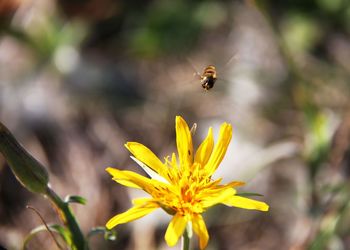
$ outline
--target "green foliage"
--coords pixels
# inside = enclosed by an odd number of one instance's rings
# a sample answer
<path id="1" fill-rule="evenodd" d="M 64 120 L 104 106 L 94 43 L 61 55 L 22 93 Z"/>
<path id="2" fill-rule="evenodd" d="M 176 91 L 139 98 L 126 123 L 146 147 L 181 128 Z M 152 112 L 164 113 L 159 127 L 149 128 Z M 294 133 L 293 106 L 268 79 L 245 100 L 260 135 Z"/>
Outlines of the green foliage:
<path id="1" fill-rule="evenodd" d="M 194 22 L 194 18 L 191 14 L 193 10 L 193 7 L 186 4 L 182 1 L 161 1 L 155 3 L 146 15 L 144 19 L 144 25 L 143 25 L 135 30 L 131 37 L 132 51 L 145 56 L 153 56 L 159 53 L 166 52 L 170 52 L 177 49 L 185 47 L 193 43 L 198 35 L 199 27 L 198 23 Z"/>
<path id="2" fill-rule="evenodd" d="M 63 221 L 64 221 L 67 228 L 70 232 L 72 236 L 72 249 L 75 250 L 84 250 L 88 249 L 88 245 L 80 229 L 79 225 L 76 220 L 76 219 L 69 206 L 69 203 L 63 201 L 52 189 L 48 189 L 47 195 L 50 199 L 57 207 L 60 212 L 59 216 L 61 216 Z"/>
<path id="3" fill-rule="evenodd" d="M 74 195 L 69 195 L 65 197 L 64 201 L 67 203 L 78 203 L 84 205 L 86 205 L 86 201 L 87 202 L 85 198 L 80 196 Z"/>
<path id="4" fill-rule="evenodd" d="M 304 52 L 314 48 L 315 44 L 319 41 L 322 33 L 317 21 L 308 15 L 305 15 L 301 13 L 289 13 L 287 17 L 285 18 L 281 28 L 283 37 L 286 44 L 291 52 Z"/>
<path id="5" fill-rule="evenodd" d="M 61 236 L 61 237 L 67 245 L 67 246 L 71 246 L 72 244 L 72 240 L 70 232 L 67 229 L 60 225 L 56 224 L 49 224 L 51 225 L 47 225 L 51 232 L 52 232 L 56 233 Z M 27 246 L 29 243 L 38 233 L 43 232 L 47 232 L 47 228 L 43 225 L 41 225 L 37 227 L 31 230 L 31 231 L 26 237 L 23 243 L 23 247 L 22 248 L 23 250 L 27 249 Z"/>
<path id="6" fill-rule="evenodd" d="M 311 111 L 309 112 L 305 112 L 306 116 L 306 127 L 305 150 L 304 154 L 305 154 L 306 159 L 310 166 L 311 170 L 311 176 L 314 177 L 317 173 L 322 164 L 325 162 L 328 157 L 328 153 L 330 145 L 331 140 L 331 136 L 329 126 L 329 122 L 326 115 L 320 111 Z"/>
<path id="7" fill-rule="evenodd" d="M 332 12 L 330 13 L 336 12 L 340 10 L 344 4 L 344 1 L 346 0 L 318 0 L 316 1 L 319 6 L 319 7 L 328 12 Z"/>

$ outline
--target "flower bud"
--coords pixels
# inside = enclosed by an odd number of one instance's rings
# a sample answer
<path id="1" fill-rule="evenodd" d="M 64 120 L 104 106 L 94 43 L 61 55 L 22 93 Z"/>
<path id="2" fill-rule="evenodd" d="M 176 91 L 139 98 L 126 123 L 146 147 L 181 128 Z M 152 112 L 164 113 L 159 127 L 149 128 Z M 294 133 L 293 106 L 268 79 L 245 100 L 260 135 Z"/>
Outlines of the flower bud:
<path id="1" fill-rule="evenodd" d="M 24 149 L 18 142 L 8 129 L 0 122 L 0 151 L 3 155 L 15 176 L 24 187 L 30 191 L 36 193 L 41 193 L 45 195 L 49 178 L 46 170 L 43 165 L 39 162 Z"/>

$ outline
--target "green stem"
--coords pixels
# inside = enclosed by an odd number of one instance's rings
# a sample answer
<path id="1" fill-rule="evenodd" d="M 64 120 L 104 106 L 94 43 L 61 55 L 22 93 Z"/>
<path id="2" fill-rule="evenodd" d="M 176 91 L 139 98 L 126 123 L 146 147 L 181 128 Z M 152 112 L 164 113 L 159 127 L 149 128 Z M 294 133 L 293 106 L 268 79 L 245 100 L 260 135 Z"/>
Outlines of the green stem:
<path id="1" fill-rule="evenodd" d="M 189 250 L 190 243 L 190 239 L 188 234 L 188 230 L 186 229 L 184 232 L 183 236 L 182 237 L 182 250 Z"/>
<path id="2" fill-rule="evenodd" d="M 72 249 L 80 250 L 84 250 L 88 249 L 85 239 L 75 218 L 72 212 L 69 207 L 68 203 L 64 202 L 53 190 L 48 187 L 47 189 L 47 193 L 46 193 L 48 197 L 56 206 L 57 207 L 60 214 L 59 214 L 65 224 L 68 228 L 72 235 L 72 243 L 74 248 Z"/>

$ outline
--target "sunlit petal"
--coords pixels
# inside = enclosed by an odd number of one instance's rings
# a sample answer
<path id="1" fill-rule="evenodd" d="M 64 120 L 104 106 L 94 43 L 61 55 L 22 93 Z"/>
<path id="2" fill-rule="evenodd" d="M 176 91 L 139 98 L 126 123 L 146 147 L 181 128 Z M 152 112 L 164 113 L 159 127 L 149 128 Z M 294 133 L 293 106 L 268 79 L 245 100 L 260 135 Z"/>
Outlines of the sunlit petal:
<path id="1" fill-rule="evenodd" d="M 132 207 L 132 208 L 123 213 L 117 215 L 113 217 L 106 223 L 106 227 L 107 229 L 111 229 L 120 224 L 126 223 L 140 218 L 150 213 L 159 207 L 157 204 L 153 203 L 146 203 L 146 204 L 139 206 Z"/>
<path id="2" fill-rule="evenodd" d="M 110 167 L 109 167 L 105 169 L 109 174 L 113 176 L 113 180 L 114 180 L 120 184 L 125 185 L 123 186 L 127 186 L 129 187 L 142 189 L 141 187 L 137 185 L 133 182 L 125 180 L 119 179 L 117 179 L 119 175 L 119 172 L 120 170 Z"/>
<path id="3" fill-rule="evenodd" d="M 132 204 L 136 206 L 142 205 L 147 203 L 154 202 L 154 199 L 149 197 L 145 197 L 141 198 L 137 198 L 132 200 Z"/>
<path id="4" fill-rule="evenodd" d="M 206 138 L 201 144 L 198 149 L 195 155 L 195 162 L 199 162 L 203 167 L 208 161 L 212 152 L 214 145 L 214 141 L 213 137 L 212 128 L 209 128 L 207 137 Z"/>
<path id="5" fill-rule="evenodd" d="M 264 202 L 258 201 L 244 197 L 238 196 L 235 195 L 227 199 L 223 202 L 222 203 L 228 206 L 232 206 L 241 208 L 245 209 L 258 210 L 263 211 L 267 211 L 269 210 L 269 206 Z"/>
<path id="6" fill-rule="evenodd" d="M 150 149 L 139 143 L 135 142 L 129 142 L 125 144 L 126 147 L 135 157 L 136 158 L 147 166 L 155 171 L 164 177 L 166 177 L 167 168 L 164 165 L 161 161 Z"/>
<path id="7" fill-rule="evenodd" d="M 156 172 L 154 171 L 146 165 L 134 157 L 132 156 L 130 156 L 138 165 L 144 169 L 144 170 L 151 178 L 167 184 L 169 184 L 168 180 L 167 180 Z"/>
<path id="8" fill-rule="evenodd" d="M 245 182 L 237 181 L 234 181 L 230 182 L 222 186 L 229 187 L 237 187 L 244 186 L 245 184 Z"/>
<path id="9" fill-rule="evenodd" d="M 112 175 L 114 180 L 119 183 L 127 186 L 131 186 L 133 185 L 138 188 L 140 188 L 144 190 L 149 193 L 151 193 L 158 187 L 163 187 L 165 184 L 156 180 L 153 180 L 145 177 L 133 172 L 125 170 L 119 170 L 114 168 L 108 167 L 110 168 L 106 168 L 106 171 Z"/>
<path id="10" fill-rule="evenodd" d="M 224 188 L 226 189 L 216 190 L 208 190 L 208 192 L 203 193 L 204 198 L 203 196 L 201 203 L 204 208 L 210 207 L 227 200 L 229 197 L 233 197 L 235 195 L 236 191 L 232 188 Z"/>
<path id="11" fill-rule="evenodd" d="M 193 161 L 193 147 L 191 134 L 189 128 L 187 124 L 183 118 L 177 115 L 176 120 L 176 140 L 179 157 L 180 165 L 182 167 L 187 168 L 191 166 Z"/>
<path id="12" fill-rule="evenodd" d="M 172 167 L 177 167 L 178 165 L 177 166 L 177 161 L 175 153 L 172 154 L 171 163 Z"/>
<path id="13" fill-rule="evenodd" d="M 225 123 L 221 125 L 219 138 L 217 143 L 216 144 L 207 164 L 206 163 L 206 168 L 209 175 L 212 175 L 219 165 L 224 157 L 231 139 L 232 137 L 232 127 L 229 123 Z"/>
<path id="14" fill-rule="evenodd" d="M 209 238 L 209 235 L 204 221 L 202 216 L 199 214 L 195 214 L 192 219 L 192 227 L 195 233 L 198 235 L 199 239 L 200 249 L 205 249 L 206 245 L 207 246 Z"/>
<path id="15" fill-rule="evenodd" d="M 174 246 L 177 242 L 179 238 L 183 233 L 185 229 L 187 221 L 184 215 L 176 214 L 173 218 L 169 224 L 165 235 L 165 239 L 166 241 L 169 246 Z"/>

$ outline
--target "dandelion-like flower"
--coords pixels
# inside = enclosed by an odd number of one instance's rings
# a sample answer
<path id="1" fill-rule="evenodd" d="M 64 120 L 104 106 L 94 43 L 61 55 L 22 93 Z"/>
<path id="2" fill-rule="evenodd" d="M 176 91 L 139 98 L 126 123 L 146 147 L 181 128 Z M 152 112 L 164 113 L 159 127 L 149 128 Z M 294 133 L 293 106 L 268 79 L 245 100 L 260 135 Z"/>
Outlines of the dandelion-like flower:
<path id="1" fill-rule="evenodd" d="M 221 184 L 222 178 L 214 180 L 212 176 L 224 157 L 232 136 L 232 126 L 226 122 L 221 125 L 219 139 L 214 147 L 212 128 L 209 128 L 208 135 L 194 154 L 191 133 L 187 124 L 182 117 L 176 116 L 176 138 L 178 157 L 174 153 L 163 162 L 148 148 L 138 142 L 129 142 L 124 145 L 133 154 L 132 158 L 140 165 L 151 178 L 145 177 L 133 172 L 108 167 L 106 171 L 111 174 L 116 182 L 129 187 L 142 189 L 152 197 L 134 199 L 132 208 L 123 213 L 116 215 L 107 222 L 106 226 L 109 230 L 118 225 L 138 219 L 150 213 L 160 207 L 173 216 L 165 234 L 165 240 L 169 246 L 174 246 L 189 224 L 198 236 L 200 248 L 204 249 L 208 243 L 209 235 L 202 215 L 208 208 L 220 203 L 229 206 L 263 211 L 267 211 L 270 207 L 265 203 L 237 195 L 235 188 L 244 185 L 244 182 L 235 181 L 225 184 Z"/>

